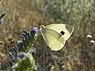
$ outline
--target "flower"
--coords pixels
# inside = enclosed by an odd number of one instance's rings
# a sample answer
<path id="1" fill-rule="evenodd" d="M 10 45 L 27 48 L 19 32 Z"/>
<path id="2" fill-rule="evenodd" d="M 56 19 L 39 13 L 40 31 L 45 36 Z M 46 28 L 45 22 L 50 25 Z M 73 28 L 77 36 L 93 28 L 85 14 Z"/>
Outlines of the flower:
<path id="1" fill-rule="evenodd" d="M 17 49 L 14 47 L 11 49 L 16 52 L 17 52 Z"/>
<path id="2" fill-rule="evenodd" d="M 9 55 L 14 62 L 15 60 L 15 59 L 13 55 L 12 56 L 12 52 L 8 52 Z"/>
<path id="3" fill-rule="evenodd" d="M 18 40 L 16 44 L 18 48 L 18 51 L 23 51 L 24 50 L 23 46 L 24 46 L 23 42 L 19 40 L 19 42 Z"/>
<path id="4" fill-rule="evenodd" d="M 22 41 L 17 41 L 16 45 L 21 48 L 22 46 Z"/>
<path id="5" fill-rule="evenodd" d="M 27 31 L 23 31 L 23 33 L 24 33 L 28 36 L 29 36 L 29 32 Z"/>
<path id="6" fill-rule="evenodd" d="M 32 28 L 31 32 L 35 32 L 34 33 L 38 32 L 38 28 L 37 27 L 33 27 L 35 28 Z"/>
<path id="7" fill-rule="evenodd" d="M 17 57 L 22 58 L 26 55 L 23 55 L 25 54 L 19 53 L 18 52 Z"/>

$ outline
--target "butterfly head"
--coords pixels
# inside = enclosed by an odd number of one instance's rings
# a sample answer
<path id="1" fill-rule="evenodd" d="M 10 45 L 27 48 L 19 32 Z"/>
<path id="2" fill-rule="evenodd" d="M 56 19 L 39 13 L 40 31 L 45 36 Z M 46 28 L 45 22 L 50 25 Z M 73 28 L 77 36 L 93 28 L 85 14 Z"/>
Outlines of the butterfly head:
<path id="1" fill-rule="evenodd" d="M 40 25 L 40 32 L 45 32 L 45 26 L 44 25 Z"/>

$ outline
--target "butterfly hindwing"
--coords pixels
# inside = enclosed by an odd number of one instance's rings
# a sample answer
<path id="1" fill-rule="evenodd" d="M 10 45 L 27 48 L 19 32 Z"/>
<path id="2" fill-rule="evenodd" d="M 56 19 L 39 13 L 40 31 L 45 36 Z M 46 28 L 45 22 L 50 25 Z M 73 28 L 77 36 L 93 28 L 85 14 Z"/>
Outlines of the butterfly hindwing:
<path id="1" fill-rule="evenodd" d="M 57 32 L 51 29 L 47 29 L 47 27 L 44 34 L 43 32 L 43 36 L 46 43 L 49 47 L 50 48 L 52 49 L 50 50 L 55 50 L 56 51 L 61 49 L 61 47 L 62 49 L 65 43 L 65 41 L 63 37 Z M 55 36 L 55 34 L 56 34 L 56 35 Z"/>

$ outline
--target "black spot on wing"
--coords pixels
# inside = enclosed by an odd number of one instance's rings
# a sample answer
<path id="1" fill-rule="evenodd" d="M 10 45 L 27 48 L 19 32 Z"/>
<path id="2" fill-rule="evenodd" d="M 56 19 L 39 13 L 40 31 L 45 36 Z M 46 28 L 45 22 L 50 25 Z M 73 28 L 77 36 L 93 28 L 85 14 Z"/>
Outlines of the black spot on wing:
<path id="1" fill-rule="evenodd" d="M 59 32 L 63 35 L 66 33 L 63 31 Z"/>

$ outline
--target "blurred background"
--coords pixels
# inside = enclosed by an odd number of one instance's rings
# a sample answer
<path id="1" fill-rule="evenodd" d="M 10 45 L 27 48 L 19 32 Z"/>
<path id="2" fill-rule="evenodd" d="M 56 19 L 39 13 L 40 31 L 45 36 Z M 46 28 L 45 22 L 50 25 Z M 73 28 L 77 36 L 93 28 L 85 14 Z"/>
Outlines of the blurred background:
<path id="1" fill-rule="evenodd" d="M 39 47 L 43 47 L 44 43 L 40 44 L 42 42 L 38 42 L 42 39 L 39 38 L 37 41 L 37 44 L 35 44 L 35 48 L 36 46 L 37 48 L 36 60 L 40 63 L 38 64 L 43 68 L 42 71 L 58 71 L 54 69 L 57 67 L 60 69 L 59 71 L 95 71 L 95 0 L 2 0 L 2 2 L 0 2 L 0 10 L 6 12 L 7 14 L 1 22 L 0 25 L 0 64 L 4 70 L 5 67 L 6 69 L 6 64 L 8 59 L 7 56 L 7 52 L 9 48 L 13 47 L 15 43 L 19 37 L 20 33 L 24 30 L 30 30 L 33 26 L 39 27 L 39 24 L 42 23 L 45 25 L 51 24 L 54 23 L 63 23 L 68 24 L 74 27 L 74 32 L 68 41 L 63 49 L 57 52 L 55 52 L 53 53 L 57 56 L 54 60 L 51 56 L 50 58 L 48 52 Z M 49 68 L 46 70 L 44 69 Z"/>

